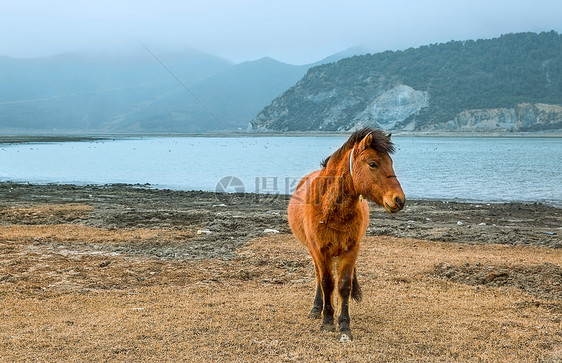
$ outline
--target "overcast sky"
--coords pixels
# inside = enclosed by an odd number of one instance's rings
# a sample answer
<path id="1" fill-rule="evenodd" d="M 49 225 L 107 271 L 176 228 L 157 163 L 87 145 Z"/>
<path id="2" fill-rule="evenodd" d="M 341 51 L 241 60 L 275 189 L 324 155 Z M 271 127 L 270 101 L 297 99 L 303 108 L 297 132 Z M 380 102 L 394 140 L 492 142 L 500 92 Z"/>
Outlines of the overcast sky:
<path id="1" fill-rule="evenodd" d="M 562 32 L 562 0 L 534 0 L 530 1 L 508 0 L 370 0 L 189 0 L 183 1 L 161 0 L 154 1 L 140 0 L 4 0 L 0 8 L 0 54 L 16 57 L 37 57 L 69 52 L 120 52 L 140 49 L 137 38 L 151 47 L 175 50 L 190 47 L 221 56 L 236 62 L 268 56 L 293 64 L 309 63 L 350 47 L 361 46 L 373 52 L 390 49 L 394 50 L 447 41 L 496 37 L 506 33 L 529 31 L 538 32 L 552 30 Z"/>

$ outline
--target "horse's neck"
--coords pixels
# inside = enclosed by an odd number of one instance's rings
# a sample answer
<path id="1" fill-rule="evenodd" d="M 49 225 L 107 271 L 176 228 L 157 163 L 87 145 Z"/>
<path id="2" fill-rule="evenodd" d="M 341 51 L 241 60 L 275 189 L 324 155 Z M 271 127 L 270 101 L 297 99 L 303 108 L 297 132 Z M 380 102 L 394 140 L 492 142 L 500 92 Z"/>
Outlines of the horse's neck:
<path id="1" fill-rule="evenodd" d="M 320 174 L 319 177 L 324 178 L 326 183 L 325 188 L 322 188 L 324 193 L 322 197 L 322 213 L 324 217 L 328 219 L 345 221 L 353 218 L 356 214 L 359 201 L 359 196 L 354 189 L 351 177 L 348 172 L 343 172 L 342 168 L 335 168 L 326 170 L 325 175 Z"/>

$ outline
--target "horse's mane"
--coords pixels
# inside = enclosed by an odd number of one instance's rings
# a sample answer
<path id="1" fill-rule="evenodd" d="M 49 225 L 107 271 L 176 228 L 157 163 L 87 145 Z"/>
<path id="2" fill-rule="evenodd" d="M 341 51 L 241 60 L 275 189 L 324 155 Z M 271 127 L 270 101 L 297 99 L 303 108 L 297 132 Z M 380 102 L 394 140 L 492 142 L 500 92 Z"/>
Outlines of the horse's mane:
<path id="1" fill-rule="evenodd" d="M 337 159 L 343 155 L 347 151 L 354 147 L 358 143 L 369 134 L 373 134 L 373 139 L 370 147 L 376 151 L 382 153 L 392 154 L 394 151 L 394 146 L 387 135 L 381 130 L 365 127 L 365 128 L 355 131 L 343 145 L 331 155 L 329 156 L 321 162 L 321 166 L 325 167 L 330 159 L 333 158 Z"/>

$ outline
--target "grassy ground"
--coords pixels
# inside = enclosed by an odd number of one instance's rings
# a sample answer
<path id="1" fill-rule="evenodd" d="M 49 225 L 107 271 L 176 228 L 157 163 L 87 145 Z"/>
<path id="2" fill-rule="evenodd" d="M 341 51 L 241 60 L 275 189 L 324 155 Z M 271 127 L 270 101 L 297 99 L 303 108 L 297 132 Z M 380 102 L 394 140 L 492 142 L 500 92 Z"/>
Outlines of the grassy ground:
<path id="1" fill-rule="evenodd" d="M 288 234 L 277 234 L 254 239 L 236 251 L 236 256 L 229 260 L 217 258 L 187 261 L 121 254 L 107 245 L 158 243 L 180 243 L 191 236 L 189 231 L 160 228 L 110 228 L 86 226 L 79 223 L 47 223 L 32 225 L 17 225 L 17 219 L 37 215 L 56 215 L 56 221 L 72 220 L 90 211 L 86 205 L 42 205 L 4 211 L 3 220 L 15 219 L 0 228 L 0 360 L 5 361 L 214 361 L 502 361 L 513 362 L 562 361 L 562 289 L 560 278 L 561 249 L 496 245 L 470 245 L 426 241 L 418 239 L 370 236 L 364 242 L 358 263 L 359 279 L 364 291 L 363 302 L 351 305 L 351 325 L 355 340 L 347 344 L 337 343 L 335 333 L 320 333 L 320 322 L 306 318 L 312 303 L 314 284 L 313 265 L 305 250 Z M 504 271 L 520 271 L 515 277 Z"/>

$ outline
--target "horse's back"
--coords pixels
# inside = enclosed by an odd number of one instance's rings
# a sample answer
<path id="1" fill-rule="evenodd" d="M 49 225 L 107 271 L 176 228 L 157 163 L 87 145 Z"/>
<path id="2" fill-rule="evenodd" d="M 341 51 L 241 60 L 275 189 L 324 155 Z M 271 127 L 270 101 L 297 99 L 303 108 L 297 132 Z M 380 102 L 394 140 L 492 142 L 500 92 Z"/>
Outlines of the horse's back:
<path id="1" fill-rule="evenodd" d="M 288 207 L 288 219 L 291 230 L 300 242 L 306 243 L 306 235 L 304 221 L 305 223 L 306 210 L 305 210 L 307 194 L 312 180 L 320 173 L 320 169 L 314 172 L 309 174 L 302 178 L 291 198 Z"/>

